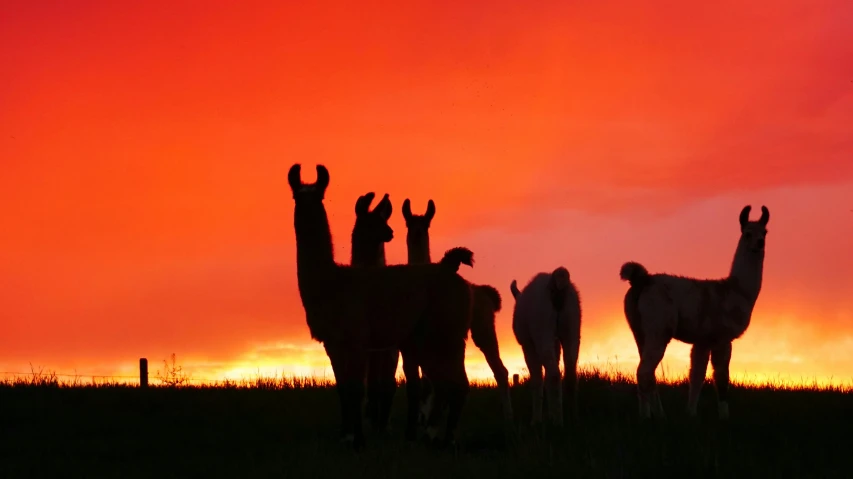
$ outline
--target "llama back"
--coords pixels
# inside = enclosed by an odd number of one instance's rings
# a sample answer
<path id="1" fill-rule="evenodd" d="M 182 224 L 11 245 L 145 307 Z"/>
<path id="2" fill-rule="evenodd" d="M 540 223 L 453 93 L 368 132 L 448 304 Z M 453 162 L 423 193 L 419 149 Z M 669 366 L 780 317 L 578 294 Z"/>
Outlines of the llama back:
<path id="1" fill-rule="evenodd" d="M 570 278 L 568 270 L 564 267 L 558 267 L 551 275 L 551 281 L 548 286 L 552 305 L 558 309 L 557 318 L 557 334 L 567 346 L 575 350 L 579 347 L 581 322 L 581 301 L 579 292 Z"/>
<path id="2" fill-rule="evenodd" d="M 528 342 L 533 340 L 533 336 L 537 334 L 544 335 L 546 331 L 553 331 L 555 327 L 559 330 L 561 335 L 579 336 L 581 316 L 580 295 L 575 285 L 566 278 L 566 282 L 560 281 L 557 284 L 565 294 L 565 302 L 560 312 L 555 311 L 552 295 L 553 278 L 551 273 L 543 273 L 536 274 L 520 293 L 516 300 L 513 315 L 513 329 L 519 342 Z"/>
<path id="3" fill-rule="evenodd" d="M 688 343 L 705 342 L 730 341 L 742 336 L 749 324 L 754 304 L 747 295 L 739 290 L 737 281 L 732 279 L 699 279 L 670 275 L 653 275 L 654 284 L 665 288 L 677 311 L 678 318 L 674 338 Z"/>
<path id="4" fill-rule="evenodd" d="M 429 334 L 434 328 L 441 330 L 453 337 L 467 337 L 467 331 L 470 324 L 471 292 L 467 281 L 445 265 L 435 263 L 418 265 L 396 265 L 381 267 L 352 268 L 350 282 L 352 291 L 361 299 L 357 302 L 363 311 L 355 317 L 368 316 L 373 319 L 366 324 L 362 323 L 362 328 L 369 331 L 371 347 L 391 347 L 399 337 L 407 337 L 419 323 L 429 317 L 423 334 Z M 454 313 L 463 309 L 468 311 L 465 321 L 461 321 Z"/>
<path id="5" fill-rule="evenodd" d="M 423 265 L 394 265 L 382 267 L 368 267 L 353 269 L 351 289 L 356 292 L 361 301 L 355 301 L 374 319 L 364 326 L 370 325 L 369 332 L 375 347 L 390 347 L 398 338 L 407 336 L 417 321 L 421 319 L 431 297 L 433 284 L 442 280 L 443 271 Z"/>
<path id="6" fill-rule="evenodd" d="M 565 297 L 565 304 L 562 311 L 558 316 L 558 330 L 563 337 L 569 339 L 573 342 L 579 342 L 581 326 L 582 310 L 580 294 L 576 286 L 573 282 L 569 281 L 564 291 Z"/>
<path id="7" fill-rule="evenodd" d="M 645 315 L 650 317 L 671 318 L 675 339 L 691 344 L 698 342 L 730 341 L 742 335 L 749 323 L 753 304 L 748 297 L 738 291 L 737 282 L 731 279 L 702 279 L 662 273 L 650 274 L 641 266 L 633 270 L 629 265 L 637 263 L 626 263 L 619 275 L 632 284 L 624 298 L 624 311 L 630 328 L 638 344 L 643 343 L 642 323 Z M 661 308 L 671 308 L 672 313 L 656 313 L 652 312 Z"/>
<path id="8" fill-rule="evenodd" d="M 516 298 L 513 313 L 512 328 L 519 342 L 532 343 L 532 331 L 541 329 L 546 322 L 553 321 L 553 309 L 550 302 L 548 287 L 551 277 L 550 273 L 538 273 L 531 279 Z"/>

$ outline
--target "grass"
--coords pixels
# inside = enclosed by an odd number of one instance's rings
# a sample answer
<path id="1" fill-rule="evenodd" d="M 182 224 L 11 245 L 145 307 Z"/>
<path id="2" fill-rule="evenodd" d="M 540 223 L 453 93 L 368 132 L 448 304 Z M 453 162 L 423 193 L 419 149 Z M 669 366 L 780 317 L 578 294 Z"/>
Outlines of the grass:
<path id="1" fill-rule="evenodd" d="M 512 389 L 518 433 L 507 436 L 500 421 L 500 404 L 494 388 L 474 385 L 460 427 L 460 447 L 457 453 L 433 451 L 402 440 L 405 392 L 401 387 L 395 397 L 392 438 L 368 437 L 368 447 L 357 455 L 336 442 L 339 429 L 338 398 L 333 388 L 316 380 L 261 379 L 202 386 L 152 387 L 145 389 L 108 382 L 90 385 L 62 381 L 49 374 L 0 383 L 0 477 L 349 477 L 443 478 L 448 477 L 683 477 L 849 477 L 850 432 L 853 427 L 853 398 L 847 390 L 771 385 L 760 387 L 736 386 L 731 393 L 732 418 L 727 425 L 717 420 L 713 386 L 706 384 L 700 404 L 700 419 L 692 422 L 684 414 L 688 386 L 682 380 L 663 386 L 661 393 L 669 421 L 640 423 L 634 386 L 628 379 L 592 370 L 582 374 L 579 392 L 581 418 L 578 423 L 546 439 L 526 426 L 530 416 L 530 393 L 524 385 Z"/>

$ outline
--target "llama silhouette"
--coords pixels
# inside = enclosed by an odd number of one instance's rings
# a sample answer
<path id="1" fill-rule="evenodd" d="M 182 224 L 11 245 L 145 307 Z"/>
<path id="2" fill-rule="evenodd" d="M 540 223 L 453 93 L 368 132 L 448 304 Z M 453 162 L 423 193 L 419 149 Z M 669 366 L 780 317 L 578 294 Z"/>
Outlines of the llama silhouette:
<path id="1" fill-rule="evenodd" d="M 637 371 L 637 381 L 640 415 L 646 419 L 652 416 L 665 417 L 655 378 L 655 371 L 672 339 L 692 345 L 690 360 L 688 404 L 688 414 L 696 416 L 700 390 L 704 383 L 709 357 L 714 370 L 714 381 L 718 396 L 718 413 L 721 420 L 729 417 L 728 397 L 729 371 L 733 342 L 747 330 L 762 284 L 765 249 L 766 227 L 770 217 L 768 209 L 763 205 L 760 220 L 749 221 L 751 206 L 747 205 L 740 211 L 739 220 L 741 232 L 729 275 L 722 279 L 698 279 L 668 274 L 650 274 L 645 267 L 635 262 L 624 263 L 620 271 L 620 278 L 631 285 L 624 297 L 625 315 L 641 356 Z"/>
<path id="2" fill-rule="evenodd" d="M 436 394 L 436 407 L 449 406 L 443 441 L 454 442 L 456 428 L 470 387 L 464 365 L 465 344 L 470 323 L 471 293 L 468 283 L 457 273 L 461 264 L 473 265 L 473 253 L 463 247 L 448 250 L 439 263 L 427 265 L 406 265 L 354 267 L 335 263 L 330 225 L 323 201 L 330 181 L 329 171 L 322 165 L 317 165 L 317 182 L 305 185 L 301 179 L 301 165 L 295 164 L 289 169 L 288 180 L 294 200 L 294 226 L 297 248 L 297 283 L 311 337 L 322 343 L 331 363 L 340 400 L 342 421 L 341 436 L 357 450 L 364 445 L 361 409 L 369 350 L 398 347 L 404 357 L 414 355 L 433 383 Z M 439 415 L 435 415 L 427 431 L 430 441 L 438 441 L 437 423 Z M 413 383 L 418 384 L 420 379 L 412 378 Z"/>
<path id="3" fill-rule="evenodd" d="M 393 210 L 389 195 L 385 194 L 375 208 L 371 211 L 370 206 L 376 194 L 371 192 L 359 197 L 355 205 L 356 220 L 351 234 L 351 266 L 386 266 L 385 244 L 393 239 L 393 229 L 387 224 Z M 391 348 L 371 349 L 368 354 L 367 379 L 367 401 L 366 408 L 368 420 L 375 431 L 384 432 L 387 428 L 391 406 L 396 389 L 396 371 L 399 360 L 399 352 L 396 346 Z"/>
<path id="4" fill-rule="evenodd" d="M 493 286 L 472 284 L 473 304 L 471 327 L 471 335 L 474 343 L 482 352 L 499 387 L 504 418 L 508 422 L 512 421 L 513 413 L 510 395 L 508 371 L 500 357 L 498 340 L 495 328 L 495 314 L 501 310 L 501 296 Z M 424 215 L 412 214 L 410 199 L 405 199 L 402 210 L 407 228 L 407 248 L 409 264 L 431 264 L 429 229 L 436 212 L 435 203 L 430 198 Z M 428 377 L 425 383 L 425 391 L 420 400 L 421 421 L 426 422 L 434 401 Z"/>

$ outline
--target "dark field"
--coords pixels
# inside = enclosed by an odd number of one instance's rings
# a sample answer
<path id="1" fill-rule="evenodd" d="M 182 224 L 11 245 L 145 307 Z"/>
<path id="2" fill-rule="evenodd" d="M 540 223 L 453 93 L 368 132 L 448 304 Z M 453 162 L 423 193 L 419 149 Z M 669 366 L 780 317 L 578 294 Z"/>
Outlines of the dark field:
<path id="1" fill-rule="evenodd" d="M 853 396 L 840 391 L 735 387 L 731 393 L 731 420 L 726 426 L 716 419 L 715 393 L 710 383 L 703 388 L 699 421 L 690 421 L 684 412 L 688 388 L 684 383 L 662 387 L 662 399 L 669 417 L 666 423 L 639 424 L 634 386 L 625 380 L 608 380 L 596 374 L 587 374 L 581 380 L 579 397 L 581 413 L 580 423 L 544 438 L 529 428 L 530 397 L 524 384 L 512 390 L 518 435 L 506 436 L 500 420 L 500 408 L 495 389 L 474 386 L 462 419 L 458 452 L 436 451 L 402 441 L 405 389 L 398 388 L 390 438 L 373 438 L 368 428 L 368 446 L 358 455 L 337 444 L 339 425 L 337 396 L 332 388 L 302 383 L 260 380 L 247 387 L 152 387 L 146 390 L 126 386 L 68 387 L 43 378 L 40 385 L 25 380 L 0 386 L 1 415 L 0 477 L 403 477 L 440 479 L 447 477 L 685 477 L 852 477 Z"/>

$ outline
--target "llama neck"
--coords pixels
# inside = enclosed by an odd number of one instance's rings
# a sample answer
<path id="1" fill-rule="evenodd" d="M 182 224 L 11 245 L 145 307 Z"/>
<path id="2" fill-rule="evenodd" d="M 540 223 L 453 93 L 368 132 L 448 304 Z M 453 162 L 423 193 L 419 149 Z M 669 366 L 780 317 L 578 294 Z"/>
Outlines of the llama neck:
<path id="1" fill-rule="evenodd" d="M 431 262 L 429 234 L 420 235 L 408 233 L 407 238 L 408 264 L 430 264 Z"/>
<path id="2" fill-rule="evenodd" d="M 744 239 L 740 239 L 733 260 L 729 278 L 736 280 L 741 290 L 754 302 L 757 298 L 760 292 L 762 285 L 763 273 L 764 251 L 756 252 L 751 250 Z"/>
<path id="3" fill-rule="evenodd" d="M 363 239 L 357 230 L 358 229 L 354 229 L 352 234 L 351 247 L 351 266 L 386 266 L 385 245 L 381 242 L 377 244 L 376 242 Z"/>
<path id="4" fill-rule="evenodd" d="M 301 205 L 297 203 L 294 216 L 294 221 L 297 245 L 297 273 L 300 277 L 312 271 L 316 272 L 318 268 L 335 266 L 331 233 L 326 211 L 322 203 L 318 205 Z"/>

